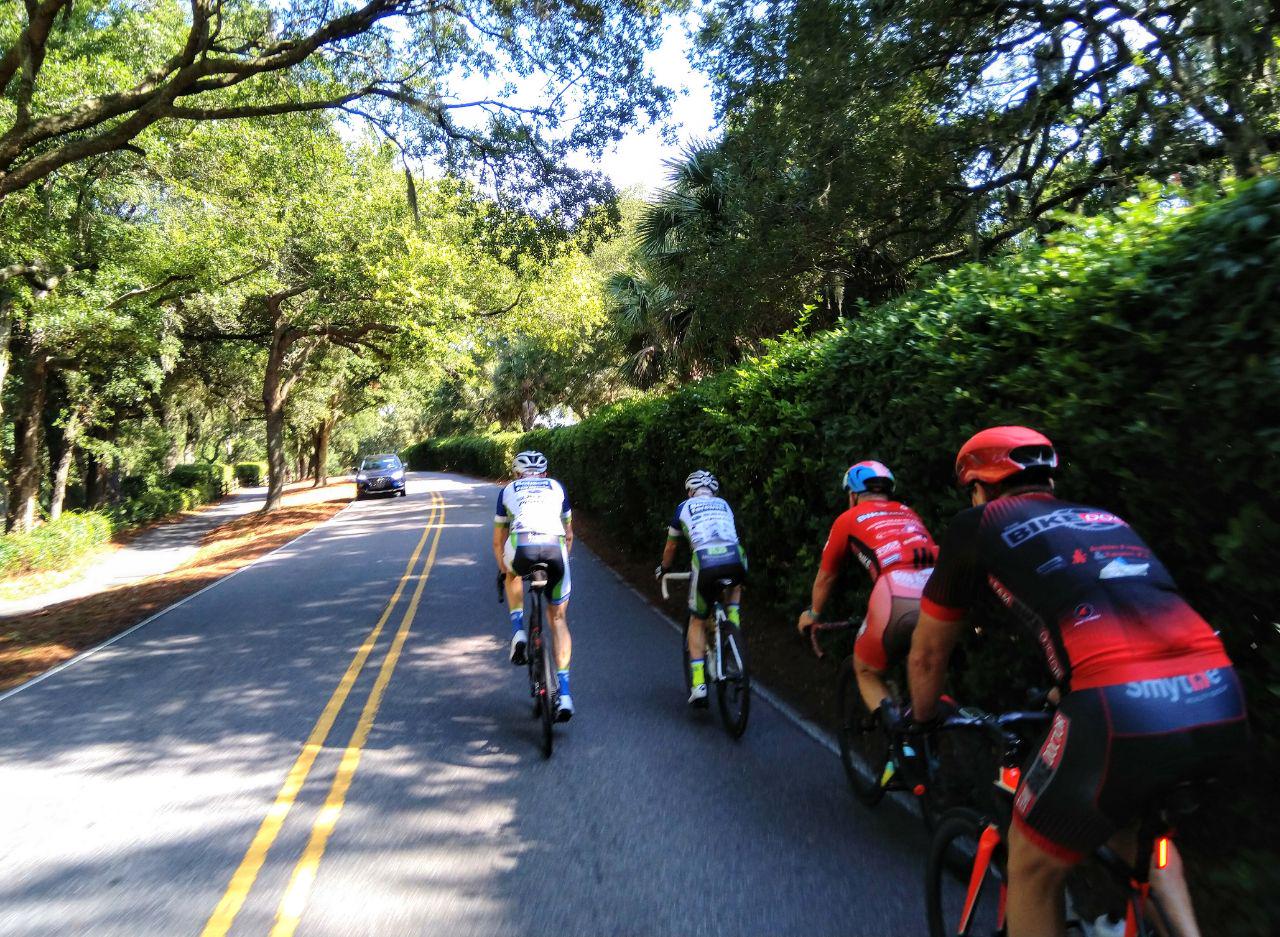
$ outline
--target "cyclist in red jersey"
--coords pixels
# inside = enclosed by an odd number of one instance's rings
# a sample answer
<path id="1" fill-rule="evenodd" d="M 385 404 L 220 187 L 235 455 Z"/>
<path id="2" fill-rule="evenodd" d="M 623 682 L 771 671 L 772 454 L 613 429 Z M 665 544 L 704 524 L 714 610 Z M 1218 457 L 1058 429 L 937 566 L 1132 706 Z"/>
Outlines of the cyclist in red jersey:
<path id="1" fill-rule="evenodd" d="M 847 559 L 854 556 L 871 578 L 873 585 L 865 617 L 854 646 L 854 666 L 859 688 L 869 710 L 873 711 L 891 694 L 884 677 L 892 665 L 906 657 L 919 611 L 920 598 L 936 555 L 935 543 L 917 513 L 891 497 L 896 482 L 890 469 L 876 461 L 861 461 L 848 468 L 843 485 L 849 496 L 849 509 L 840 515 L 832 526 L 812 588 L 810 606 L 801 613 L 796 626 L 802 633 L 816 622 Z"/>
<path id="2" fill-rule="evenodd" d="M 1105 510 L 1058 499 L 1051 478 L 1058 459 L 1049 439 L 1026 427 L 995 427 L 976 434 L 960 450 L 955 468 L 960 485 L 969 489 L 973 507 L 956 516 L 941 544 L 937 565 L 925 591 L 908 664 L 915 721 L 927 724 L 934 716 L 949 657 L 971 613 L 991 627 L 1005 621 L 1028 631 L 1041 650 L 1062 696 L 1044 744 L 1026 768 L 1014 802 L 1014 820 L 1008 840 L 1007 920 L 1009 937 L 1047 937 L 1064 933 L 1063 883 L 1070 868 L 1106 842 L 1133 861 L 1136 848 L 1133 823 L 1146 804 L 1180 781 L 1206 775 L 1247 748 L 1248 734 L 1242 688 L 1217 634 L 1182 598 L 1160 560 L 1122 518 Z M 1165 871 L 1153 870 L 1152 883 L 1176 933 L 1185 937 L 1199 934 L 1176 853 Z"/>

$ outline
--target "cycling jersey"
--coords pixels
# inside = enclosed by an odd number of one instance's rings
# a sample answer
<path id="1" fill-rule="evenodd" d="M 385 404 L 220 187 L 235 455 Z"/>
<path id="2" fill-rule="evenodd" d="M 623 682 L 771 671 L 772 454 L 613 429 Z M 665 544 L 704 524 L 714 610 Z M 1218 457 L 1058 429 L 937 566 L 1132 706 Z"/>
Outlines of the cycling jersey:
<path id="1" fill-rule="evenodd" d="M 710 548 L 736 547 L 738 539 L 733 512 L 725 499 L 713 496 L 697 496 L 680 503 L 669 526 L 668 536 L 672 538 L 683 536 L 689 541 L 691 548 L 695 553 Z"/>
<path id="2" fill-rule="evenodd" d="M 554 479 L 542 477 L 517 478 L 504 487 L 498 496 L 495 518 L 495 525 L 510 525 L 512 535 L 529 535 L 545 537 L 564 537 L 565 524 L 571 520 L 571 509 L 563 486 Z"/>
<path id="3" fill-rule="evenodd" d="M 855 556 L 874 582 L 882 573 L 895 568 L 920 569 L 932 566 L 936 555 L 936 546 L 925 525 L 914 511 L 897 501 L 868 501 L 853 506 L 838 517 L 832 527 L 822 555 L 821 568 L 828 573 L 839 572 L 848 556 Z"/>
<path id="4" fill-rule="evenodd" d="M 1012 620 L 1031 630 L 1056 681 L 1067 690 L 1166 678 L 1231 666 L 1219 639 L 1207 623 L 1182 599 L 1165 567 L 1125 521 L 1109 511 L 1063 501 L 1047 492 L 1001 498 L 958 514 L 943 540 L 937 565 L 924 592 L 921 609 L 942 620 L 960 620 L 972 608 L 981 604 L 984 621 Z"/>

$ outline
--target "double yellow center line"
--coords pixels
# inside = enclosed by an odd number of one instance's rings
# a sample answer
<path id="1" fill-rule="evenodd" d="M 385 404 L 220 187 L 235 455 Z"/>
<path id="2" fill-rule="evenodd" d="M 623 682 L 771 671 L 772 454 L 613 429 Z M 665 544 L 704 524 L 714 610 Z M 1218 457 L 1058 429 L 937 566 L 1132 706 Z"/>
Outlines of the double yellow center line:
<path id="1" fill-rule="evenodd" d="M 409 583 L 415 578 L 414 571 L 429 539 L 431 544 L 410 601 L 388 649 L 342 757 L 307 844 L 295 867 L 276 914 L 270 937 L 291 937 L 298 925 L 329 838 L 334 829 L 389 682 L 410 631 L 427 580 L 436 557 L 445 511 L 442 495 L 432 491 L 429 519 L 389 602 L 356 653 L 313 728 L 222 897 L 203 930 L 202 937 L 225 937 L 242 907 L 337 718 Z"/>

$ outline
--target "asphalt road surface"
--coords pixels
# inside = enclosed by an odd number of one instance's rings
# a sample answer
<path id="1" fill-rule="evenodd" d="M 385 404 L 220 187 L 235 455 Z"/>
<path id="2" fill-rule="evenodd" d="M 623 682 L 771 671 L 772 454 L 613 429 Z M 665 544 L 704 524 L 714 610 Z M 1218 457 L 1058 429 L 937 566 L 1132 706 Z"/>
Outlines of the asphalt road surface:
<path id="1" fill-rule="evenodd" d="M 410 497 L 355 503 L 333 520 L 105 648 L 0 701 L 0 935 L 42 935 L 489 935 L 911 935 L 923 933 L 923 836 L 916 821 L 887 806 L 871 812 L 852 802 L 836 759 L 778 711 L 757 698 L 746 737 L 736 744 L 721 729 L 713 712 L 691 713 L 684 702 L 678 634 L 580 544 L 573 553 L 573 691 L 580 715 L 558 730 L 555 757 L 542 760 L 524 672 L 505 662 L 509 626 L 495 595 L 490 547 L 495 486 L 453 476 L 420 474 L 411 478 Z"/>

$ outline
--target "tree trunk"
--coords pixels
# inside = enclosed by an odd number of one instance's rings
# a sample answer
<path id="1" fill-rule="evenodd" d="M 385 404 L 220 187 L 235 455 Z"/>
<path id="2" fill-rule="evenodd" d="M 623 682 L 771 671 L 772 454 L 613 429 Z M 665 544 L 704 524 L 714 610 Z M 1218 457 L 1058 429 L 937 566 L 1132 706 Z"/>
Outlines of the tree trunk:
<path id="1" fill-rule="evenodd" d="M 63 510 L 70 470 L 75 457 L 76 445 L 80 430 L 79 413 L 73 410 L 68 419 L 62 435 L 62 447 L 54 470 L 50 507 L 50 520 L 58 520 Z"/>
<path id="2" fill-rule="evenodd" d="M 29 531 L 35 526 L 41 477 L 40 465 L 43 422 L 42 418 L 47 388 L 48 358 L 46 351 L 30 348 L 23 380 L 23 400 L 15 420 L 15 459 L 10 486 L 10 509 L 7 528 L 17 532 Z"/>
<path id="3" fill-rule="evenodd" d="M 314 461 L 313 487 L 322 487 L 327 486 L 329 479 L 327 471 L 328 454 L 331 434 L 335 420 L 331 416 L 323 420 L 316 431 Z"/>
<path id="4" fill-rule="evenodd" d="M 280 505 L 287 469 L 285 447 L 285 397 L 282 391 L 278 365 L 274 367 L 269 362 L 264 383 L 263 399 L 265 410 L 268 474 L 268 488 L 263 511 L 273 511 Z"/>
<path id="5" fill-rule="evenodd" d="M 168 475 L 182 461 L 187 447 L 188 433 L 188 417 L 170 400 L 166 400 L 163 410 L 162 424 L 166 434 L 167 446 L 162 463 L 163 472 Z"/>
<path id="6" fill-rule="evenodd" d="M 268 472 L 268 489 L 262 512 L 274 511 L 280 504 L 288 468 L 287 464 L 285 432 L 285 405 L 289 388 L 289 384 L 284 373 L 284 359 L 291 343 L 287 328 L 276 316 L 264 378 L 263 399 L 265 416 Z"/>
<path id="7" fill-rule="evenodd" d="M 520 418 L 523 431 L 527 432 L 531 430 L 538 415 L 538 409 L 536 404 L 531 400 L 525 399 L 521 406 L 521 413 Z"/>

